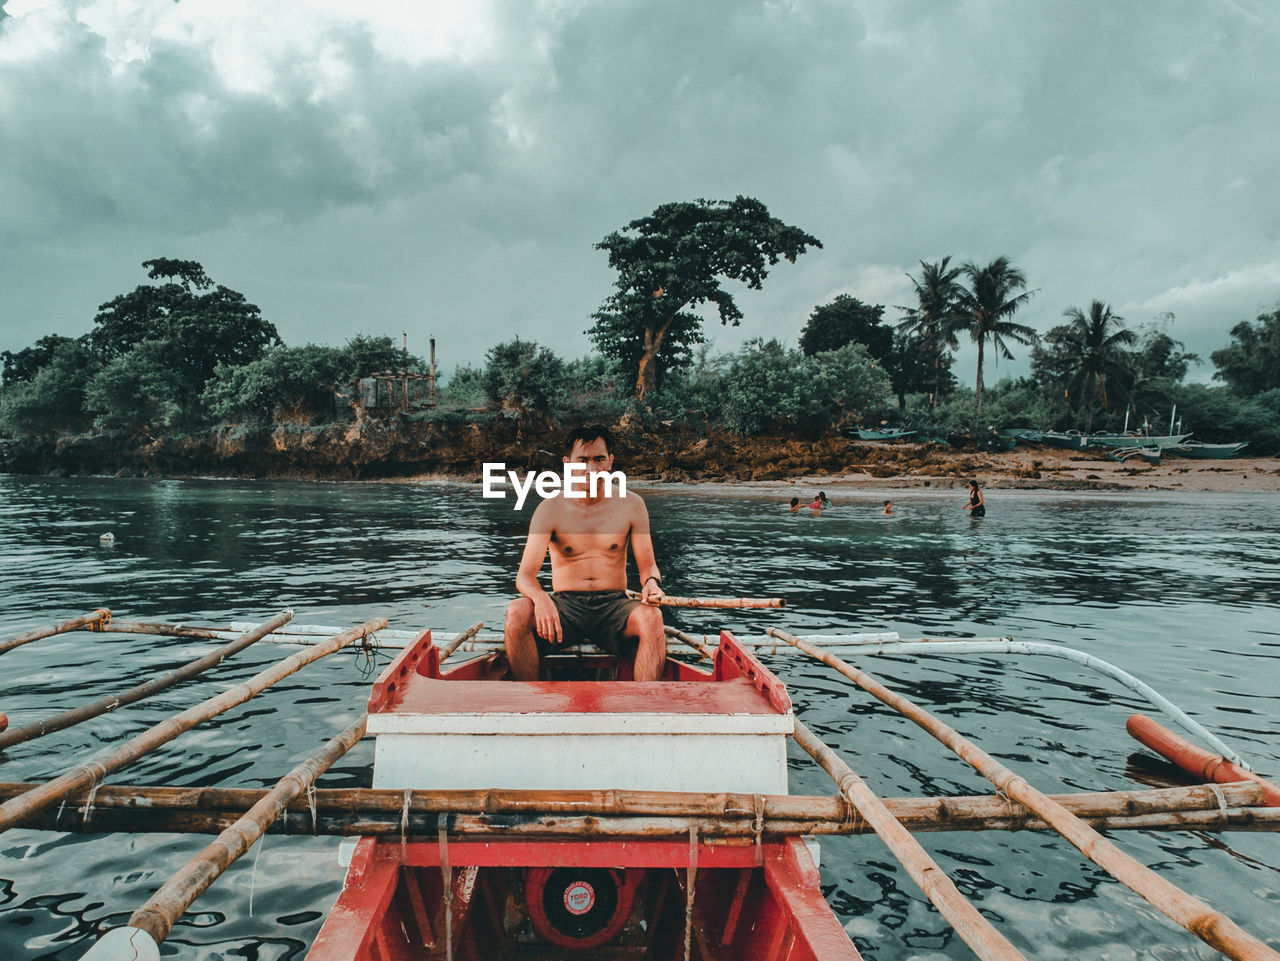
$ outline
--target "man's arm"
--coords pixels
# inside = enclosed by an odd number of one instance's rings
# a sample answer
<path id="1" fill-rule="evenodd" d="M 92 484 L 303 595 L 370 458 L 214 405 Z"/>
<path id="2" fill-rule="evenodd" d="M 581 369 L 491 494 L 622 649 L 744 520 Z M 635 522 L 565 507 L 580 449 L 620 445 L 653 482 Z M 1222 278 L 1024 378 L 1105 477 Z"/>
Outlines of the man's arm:
<path id="1" fill-rule="evenodd" d="M 660 572 L 656 562 L 650 530 L 647 509 L 642 499 L 636 495 L 636 507 L 632 517 L 631 536 L 631 545 L 641 583 L 641 600 L 647 603 L 652 603 L 662 596 L 663 590 L 660 581 Z"/>
<path id="2" fill-rule="evenodd" d="M 550 500 L 544 500 L 535 510 L 531 519 L 529 532 L 516 576 L 516 586 L 519 593 L 532 601 L 534 605 L 535 627 L 540 636 L 555 643 L 561 642 L 561 626 L 557 608 L 538 580 L 538 576 L 548 552 L 553 526 L 549 508 Z"/>

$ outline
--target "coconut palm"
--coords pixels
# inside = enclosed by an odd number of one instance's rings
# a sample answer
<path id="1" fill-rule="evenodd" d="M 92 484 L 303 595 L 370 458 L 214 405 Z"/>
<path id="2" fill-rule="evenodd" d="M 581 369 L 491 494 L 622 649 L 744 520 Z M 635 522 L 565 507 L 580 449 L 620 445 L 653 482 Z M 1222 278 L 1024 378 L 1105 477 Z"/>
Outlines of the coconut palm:
<path id="1" fill-rule="evenodd" d="M 986 343 L 989 339 L 997 351 L 997 358 L 1013 359 L 1013 355 L 1005 342 L 1010 340 L 1026 346 L 1034 343 L 1037 337 L 1035 330 L 1028 326 L 1012 322 L 1009 318 L 1028 302 L 1037 291 L 1026 291 L 1026 278 L 1021 270 L 1011 265 L 1008 258 L 1002 256 L 983 267 L 971 262 L 964 264 L 961 269 L 969 282 L 968 286 L 961 285 L 957 305 L 962 316 L 957 330 L 967 330 L 978 349 L 975 412 L 973 426 L 975 433 L 978 428 L 983 389 L 983 368 Z"/>
<path id="2" fill-rule="evenodd" d="M 955 335 L 957 324 L 962 318 L 956 306 L 960 291 L 959 279 L 963 268 L 949 266 L 951 258 L 949 254 L 936 263 L 920 262 L 921 272 L 919 278 L 907 276 L 912 281 L 918 304 L 915 308 L 899 307 L 904 313 L 904 319 L 897 325 L 900 332 L 919 338 L 924 348 L 932 354 L 935 379 L 935 388 L 930 400 L 930 408 L 935 408 L 941 391 L 942 375 L 941 357 L 944 349 L 956 350 L 959 346 Z"/>
<path id="3" fill-rule="evenodd" d="M 1095 391 L 1099 395 L 1103 406 L 1107 406 L 1107 377 L 1115 378 L 1125 372 L 1121 348 L 1131 346 L 1135 341 L 1134 332 L 1123 327 L 1123 318 L 1113 313 L 1109 305 L 1094 299 L 1087 313 L 1076 307 L 1069 308 L 1063 315 L 1070 322 L 1059 331 L 1058 342 L 1061 350 L 1076 363 L 1068 387 L 1085 411 L 1085 433 L 1091 432 Z"/>

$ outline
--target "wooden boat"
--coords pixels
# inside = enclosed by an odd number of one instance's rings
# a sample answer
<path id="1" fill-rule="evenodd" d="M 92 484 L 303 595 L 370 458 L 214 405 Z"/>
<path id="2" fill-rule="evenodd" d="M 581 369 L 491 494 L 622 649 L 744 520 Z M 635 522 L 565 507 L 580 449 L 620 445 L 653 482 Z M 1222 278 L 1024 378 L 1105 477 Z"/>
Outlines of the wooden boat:
<path id="1" fill-rule="evenodd" d="M 914 435 L 916 431 L 912 430 L 885 428 L 875 428 L 871 429 L 857 428 L 857 436 L 863 440 L 885 441 L 903 439 Z"/>
<path id="2" fill-rule="evenodd" d="M 1149 447 L 1129 447 L 1113 449 L 1107 453 L 1111 461 L 1126 462 L 1130 460 L 1137 459 L 1154 466 L 1159 466 L 1162 458 L 1162 449 L 1155 446 Z"/>
<path id="3" fill-rule="evenodd" d="M 1083 449 L 1088 445 L 1089 437 L 1078 433 L 1067 433 L 1051 431 L 1041 432 L 1040 442 L 1053 447 L 1068 449 Z"/>
<path id="4" fill-rule="evenodd" d="M 1226 459 L 1231 457 L 1247 446 L 1247 442 L 1237 443 L 1211 444 L 1190 441 L 1185 443 L 1166 448 L 1166 453 L 1173 456 L 1200 459 Z"/>
<path id="5" fill-rule="evenodd" d="M 1175 435 L 1149 435 L 1133 433 L 1134 434 L 1093 434 L 1088 436 L 1088 447 L 1141 448 L 1156 447 L 1162 449 L 1178 445 L 1182 443 L 1192 436 L 1190 433 Z"/>
<path id="6" fill-rule="evenodd" d="M 589 951 L 591 957 L 620 958 L 791 961 L 858 959 L 858 953 L 822 896 L 813 843 L 794 836 L 779 842 L 707 845 L 697 840 L 620 840 L 588 836 L 550 840 L 503 838 L 504 819 L 495 816 L 491 837 L 448 841 L 444 818 L 436 841 L 367 837 L 358 841 L 341 894 L 306 958 L 310 961 L 389 961 L 413 958 L 559 958 Z M 446 671 L 427 631 L 379 676 L 369 703 L 368 732 L 376 736 L 373 787 L 413 790 L 522 788 L 555 791 L 630 789 L 693 792 L 787 793 L 786 744 L 795 724 L 789 697 L 782 683 L 728 633 L 722 634 L 710 673 L 669 658 L 663 680 L 641 684 L 629 681 L 630 663 L 599 655 L 557 656 L 546 660 L 553 676 L 602 678 L 616 671 L 620 680 L 510 681 L 503 654 L 492 652 Z"/>

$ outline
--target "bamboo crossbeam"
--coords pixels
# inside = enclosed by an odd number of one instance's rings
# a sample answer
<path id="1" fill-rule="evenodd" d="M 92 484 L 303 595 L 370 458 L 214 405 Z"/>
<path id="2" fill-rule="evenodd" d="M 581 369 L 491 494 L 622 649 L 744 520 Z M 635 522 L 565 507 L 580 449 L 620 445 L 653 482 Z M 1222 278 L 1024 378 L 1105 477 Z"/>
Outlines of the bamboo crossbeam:
<path id="1" fill-rule="evenodd" d="M 793 735 L 795 740 L 834 780 L 841 793 L 861 818 L 867 822 L 932 903 L 966 944 L 982 959 L 1002 959 L 1006 961 L 1025 961 L 1024 955 L 991 925 L 959 890 L 951 879 L 863 781 L 834 751 L 797 719 Z"/>
<path id="2" fill-rule="evenodd" d="M 438 660 L 442 662 L 452 655 L 459 647 L 467 641 L 473 638 L 484 626 L 483 621 L 479 621 L 456 635 L 441 652 Z"/>
<path id="3" fill-rule="evenodd" d="M 0 832 L 22 823 L 28 816 L 78 791 L 87 791 L 104 780 L 109 773 L 128 765 L 150 751 L 168 742 L 193 727 L 255 696 L 263 690 L 307 665 L 386 625 L 386 618 L 377 618 L 295 653 L 249 679 L 148 729 L 117 748 L 79 765 L 59 776 L 0 805 Z"/>
<path id="4" fill-rule="evenodd" d="M 103 627 L 103 631 L 115 633 L 218 639 L 239 633 L 246 629 L 250 629 L 253 625 L 247 624 L 242 625 L 239 631 L 220 628 L 201 627 L 159 622 L 121 622 L 113 620 Z"/>
<path id="5" fill-rule="evenodd" d="M 653 602 L 660 606 L 679 608 L 740 609 L 777 609 L 786 607 L 786 601 L 782 598 L 704 598 L 663 595 Z M 627 595 L 634 599 L 640 599 L 640 593 L 628 590 Z"/>
<path id="6" fill-rule="evenodd" d="M 191 903 L 256 842 L 291 802 L 313 786 L 316 779 L 335 762 L 347 753 L 366 733 L 367 715 L 362 716 L 326 743 L 321 749 L 294 768 L 257 802 L 163 885 L 150 899 L 129 918 L 128 926 L 146 931 L 157 945 L 167 937 L 176 921 Z"/>
<path id="7" fill-rule="evenodd" d="M 877 699 L 901 713 L 951 749 L 1001 791 L 1038 815 L 1087 857 L 1166 915 L 1215 949 L 1240 961 L 1280 961 L 1280 953 L 1239 927 L 1235 922 L 1175 885 L 1115 846 L 1061 805 L 1038 790 L 929 713 L 856 668 L 784 631 L 770 628 L 769 632 L 840 672 Z"/>
<path id="8" fill-rule="evenodd" d="M 289 621 L 293 616 L 293 611 L 285 611 L 245 633 L 234 641 L 173 671 L 166 672 L 120 694 L 109 695 L 49 718 L 0 733 L 0 750 L 63 729 L 145 698 L 205 671 L 249 646 Z"/>
<path id="9" fill-rule="evenodd" d="M 111 617 L 110 609 L 100 608 L 92 613 L 68 620 L 58 624 L 35 629 L 0 642 L 0 654 L 34 641 L 58 634 L 85 629 L 96 630 L 104 630 Z"/>
<path id="10" fill-rule="evenodd" d="M 406 809 L 404 791 L 382 789 L 316 789 L 306 802 L 296 801 L 272 827 L 271 833 L 341 835 L 433 835 L 438 829 L 436 817 L 444 813 L 473 821 L 450 821 L 450 831 L 481 830 L 487 819 L 518 817 L 529 823 L 533 814 L 550 834 L 564 818 L 609 818 L 621 823 L 628 817 L 671 818 L 673 836 L 686 832 L 688 819 L 727 824 L 726 833 L 743 835 L 758 809 L 755 795 L 627 791 L 413 791 Z M 101 786 L 94 792 L 92 806 L 86 809 L 84 792 L 67 797 L 66 804 L 37 813 L 23 827 L 77 833 L 216 833 L 264 797 L 264 789 Z M 1280 830 L 1280 809 L 1266 808 L 1258 785 L 1240 783 L 1215 788 L 1203 786 L 1132 791 L 1056 795 L 1052 798 L 1087 822 L 1104 828 Z M 1049 826 L 1015 802 L 995 795 L 923 798 L 886 798 L 882 801 L 896 819 L 913 832 L 1049 830 Z M 763 795 L 758 798 L 766 835 L 772 835 L 775 825 L 810 825 L 791 833 L 862 834 L 871 830 L 864 820 L 850 819 L 846 802 L 836 797 Z M 19 795 L 35 785 L 0 783 L 0 802 Z"/>

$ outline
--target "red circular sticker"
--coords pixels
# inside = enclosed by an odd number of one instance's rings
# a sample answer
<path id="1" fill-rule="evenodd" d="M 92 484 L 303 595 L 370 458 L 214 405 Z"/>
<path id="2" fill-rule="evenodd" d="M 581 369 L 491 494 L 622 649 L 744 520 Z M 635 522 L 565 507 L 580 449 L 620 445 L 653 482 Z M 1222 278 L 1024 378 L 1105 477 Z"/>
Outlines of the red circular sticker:
<path id="1" fill-rule="evenodd" d="M 582 915 L 589 911 L 595 903 L 595 897 L 594 890 L 588 882 L 580 880 L 572 883 L 565 889 L 563 903 L 566 910 L 573 915 Z"/>

